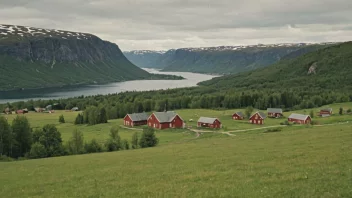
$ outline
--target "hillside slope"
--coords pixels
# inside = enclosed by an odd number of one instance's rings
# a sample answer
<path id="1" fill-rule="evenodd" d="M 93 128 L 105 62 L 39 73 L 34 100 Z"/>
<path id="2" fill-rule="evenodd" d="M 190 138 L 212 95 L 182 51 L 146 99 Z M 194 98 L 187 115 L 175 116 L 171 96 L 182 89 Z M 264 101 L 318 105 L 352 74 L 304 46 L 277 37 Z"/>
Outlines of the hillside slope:
<path id="1" fill-rule="evenodd" d="M 254 132 L 238 133 L 233 137 L 213 137 L 203 134 L 197 139 L 187 142 L 172 143 L 154 148 L 104 153 L 11 162 L 5 163 L 0 163 L 0 175 L 5 176 L 0 179 L 0 197 L 151 197 L 212 197 L 348 197 L 352 197 L 351 182 L 352 145 L 350 141 L 352 137 L 350 130 L 351 124 L 344 125 L 308 128 L 304 127 L 286 127 L 283 132 L 271 133 Z"/>
<path id="2" fill-rule="evenodd" d="M 289 58 L 294 58 L 309 52 L 323 48 L 332 44 L 333 43 L 311 44 L 298 43 L 296 44 L 283 44 L 263 45 L 241 46 L 225 46 L 201 48 L 191 48 L 173 49 L 166 52 L 156 51 L 138 51 L 124 52 L 127 58 L 138 66 L 140 67 L 161 68 L 165 71 L 177 71 L 203 73 L 226 74 L 232 74 L 252 70 L 270 65 L 282 59 Z"/>
<path id="3" fill-rule="evenodd" d="M 149 78 L 150 74 L 132 64 L 122 53 L 117 45 L 103 40 L 91 34 L 28 27 L 8 25 L 0 25 L 0 90 L 8 90 L 22 88 L 30 88 L 51 87 L 67 85 L 102 83 L 120 81 Z"/>
<path id="4" fill-rule="evenodd" d="M 212 79 L 212 80 L 200 83 L 202 85 L 223 89 L 239 88 L 248 89 L 260 89 L 264 88 L 279 89 L 293 89 L 297 88 L 302 90 L 311 88 L 324 89 L 341 89 L 352 90 L 352 80 L 351 76 L 352 70 L 352 42 L 346 42 L 306 54 L 302 56 L 292 59 L 286 59 L 268 67 L 259 69 L 241 74 L 229 75 Z"/>

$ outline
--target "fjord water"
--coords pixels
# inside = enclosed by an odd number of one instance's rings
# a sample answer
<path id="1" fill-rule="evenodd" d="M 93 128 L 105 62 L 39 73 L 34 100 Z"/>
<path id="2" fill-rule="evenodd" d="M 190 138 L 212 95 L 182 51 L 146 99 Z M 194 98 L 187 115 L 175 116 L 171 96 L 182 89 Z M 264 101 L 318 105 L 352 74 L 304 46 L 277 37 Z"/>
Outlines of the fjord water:
<path id="1" fill-rule="evenodd" d="M 41 99 L 56 99 L 73 97 L 82 96 L 98 95 L 102 94 L 103 95 L 123 92 L 128 91 L 144 91 L 166 89 L 196 86 L 198 82 L 209 80 L 216 76 L 186 72 L 161 72 L 154 69 L 144 68 L 147 72 L 153 73 L 175 75 L 181 76 L 186 79 L 180 80 L 139 80 L 122 82 L 112 83 L 101 85 L 91 85 L 75 87 L 48 88 L 29 90 L 14 91 L 0 92 L 0 104 L 9 102 L 24 101 L 32 99 L 34 100 Z"/>

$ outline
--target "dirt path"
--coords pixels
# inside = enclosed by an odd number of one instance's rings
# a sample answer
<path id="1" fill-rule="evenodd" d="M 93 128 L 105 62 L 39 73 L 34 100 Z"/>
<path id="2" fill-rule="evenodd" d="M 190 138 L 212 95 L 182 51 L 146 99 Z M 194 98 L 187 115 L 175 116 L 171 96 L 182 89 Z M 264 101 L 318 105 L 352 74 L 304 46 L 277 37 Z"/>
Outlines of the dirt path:
<path id="1" fill-rule="evenodd" d="M 121 125 L 120 126 L 120 127 L 125 129 L 134 130 L 143 131 L 143 129 L 135 128 L 131 128 Z"/>

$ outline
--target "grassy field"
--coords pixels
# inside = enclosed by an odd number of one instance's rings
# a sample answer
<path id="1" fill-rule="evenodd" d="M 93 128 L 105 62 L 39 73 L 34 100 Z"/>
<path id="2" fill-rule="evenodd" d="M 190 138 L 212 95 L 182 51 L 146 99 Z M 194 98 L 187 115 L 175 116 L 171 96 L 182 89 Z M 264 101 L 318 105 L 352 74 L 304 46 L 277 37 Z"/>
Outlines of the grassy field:
<path id="1" fill-rule="evenodd" d="M 292 129 L 284 128 L 282 132 L 266 133 L 255 131 L 248 133 L 238 133 L 233 137 L 211 134 L 203 134 L 200 138 L 178 144 L 165 144 L 154 148 L 124 151 L 110 153 L 92 154 L 23 161 L 0 163 L 1 186 L 0 191 L 0 197 L 311 197 L 352 197 L 352 123 L 342 125 Z"/>
<path id="2" fill-rule="evenodd" d="M 93 126 L 83 125 L 79 125 L 77 126 L 73 124 L 76 117 L 79 112 L 56 111 L 55 113 L 51 114 L 37 113 L 31 112 L 26 115 L 30 122 L 33 128 L 41 127 L 47 124 L 55 124 L 61 133 L 64 141 L 67 141 L 71 136 L 72 130 L 77 129 L 83 132 L 85 140 L 88 141 L 94 138 L 101 142 L 107 140 L 110 128 L 114 126 L 120 126 L 124 123 L 122 119 L 111 120 L 106 124 L 101 124 Z M 216 117 L 220 119 L 224 127 L 220 132 L 232 131 L 248 129 L 253 129 L 261 127 L 274 126 L 278 126 L 281 122 L 285 121 L 292 112 L 284 112 L 284 118 L 274 119 L 267 118 L 264 125 L 257 125 L 249 124 L 248 120 L 238 121 L 234 121 L 231 117 L 234 112 L 239 111 L 244 112 L 244 109 L 222 110 L 190 109 L 185 109 L 175 111 L 187 122 L 187 126 L 194 128 L 197 126 L 197 121 L 200 116 L 212 117 Z M 169 143 L 175 141 L 180 141 L 194 138 L 194 134 L 190 133 L 189 131 L 181 129 L 177 130 L 172 129 L 170 130 L 157 131 L 157 135 L 160 140 L 160 144 Z M 319 124 L 326 124 L 349 121 L 352 121 L 352 115 L 338 115 L 338 110 L 341 106 L 345 109 L 352 108 L 352 103 L 344 103 L 340 104 L 328 105 L 334 109 L 334 115 L 330 117 L 326 118 L 315 117 L 314 120 L 318 121 Z M 137 131 L 119 127 L 119 133 L 122 139 L 131 140 L 132 134 Z M 61 114 L 65 116 L 66 124 L 59 124 L 58 119 Z M 296 113 L 309 114 L 312 109 L 307 109 L 305 110 L 295 111 Z M 6 116 L 10 122 L 17 115 L 6 115 Z M 312 110 L 318 114 L 320 108 L 317 108 Z M 188 122 L 191 118 L 194 122 Z"/>

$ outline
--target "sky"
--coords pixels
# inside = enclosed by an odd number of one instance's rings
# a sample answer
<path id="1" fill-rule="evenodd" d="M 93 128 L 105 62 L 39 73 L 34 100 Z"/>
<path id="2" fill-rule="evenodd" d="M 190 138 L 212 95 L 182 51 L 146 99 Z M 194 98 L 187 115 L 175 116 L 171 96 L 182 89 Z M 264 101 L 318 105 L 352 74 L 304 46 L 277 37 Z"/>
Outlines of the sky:
<path id="1" fill-rule="evenodd" d="M 309 42 L 336 42 L 352 40 L 352 0 L 29 0 L 0 0 L 0 24 L 22 25 L 43 28 L 57 29 L 89 33 L 94 34 L 105 40 L 116 43 L 123 51 L 134 50 L 163 50 L 188 47 L 200 47 L 263 44 Z"/>

